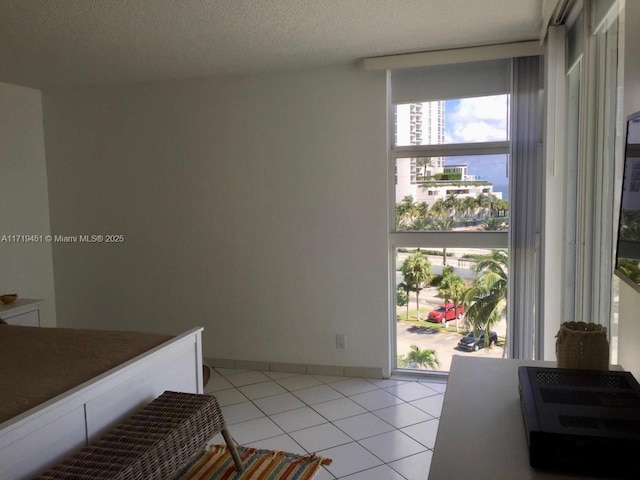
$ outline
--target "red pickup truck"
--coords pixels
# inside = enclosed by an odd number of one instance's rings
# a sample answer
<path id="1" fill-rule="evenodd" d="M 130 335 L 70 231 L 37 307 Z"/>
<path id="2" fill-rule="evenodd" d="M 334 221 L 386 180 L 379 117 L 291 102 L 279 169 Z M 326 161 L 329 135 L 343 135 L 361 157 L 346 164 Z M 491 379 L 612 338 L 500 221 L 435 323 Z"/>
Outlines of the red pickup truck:
<path id="1" fill-rule="evenodd" d="M 454 303 L 448 303 L 440 305 L 437 309 L 430 312 L 428 316 L 428 320 L 434 322 L 441 323 L 459 318 L 461 318 L 464 314 L 464 310 L 462 306 L 455 307 Z"/>

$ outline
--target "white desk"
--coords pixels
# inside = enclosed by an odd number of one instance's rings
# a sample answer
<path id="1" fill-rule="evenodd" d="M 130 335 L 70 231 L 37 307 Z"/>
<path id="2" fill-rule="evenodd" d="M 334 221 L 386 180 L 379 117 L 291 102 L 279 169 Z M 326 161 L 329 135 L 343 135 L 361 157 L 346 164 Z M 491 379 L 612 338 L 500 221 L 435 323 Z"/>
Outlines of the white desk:
<path id="1" fill-rule="evenodd" d="M 522 365 L 556 367 L 556 362 L 508 360 L 490 358 L 454 356 L 446 391 L 428 480 L 454 480 L 467 478 L 493 480 L 520 480 L 533 479 L 537 480 L 583 478 L 572 475 L 549 474 L 532 469 L 529 465 L 528 448 L 519 396 L 517 369 Z"/>
<path id="2" fill-rule="evenodd" d="M 0 317 L 9 324 L 14 325 L 33 326 L 37 327 L 40 326 L 40 307 L 43 301 L 40 299 L 29 299 L 17 298 L 13 303 L 6 305 L 0 302 Z"/>

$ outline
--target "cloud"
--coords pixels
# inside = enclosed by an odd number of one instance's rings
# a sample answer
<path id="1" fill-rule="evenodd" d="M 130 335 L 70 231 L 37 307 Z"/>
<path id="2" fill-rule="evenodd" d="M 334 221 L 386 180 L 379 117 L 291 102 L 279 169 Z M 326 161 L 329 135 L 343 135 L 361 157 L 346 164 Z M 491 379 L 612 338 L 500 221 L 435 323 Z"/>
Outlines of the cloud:
<path id="1" fill-rule="evenodd" d="M 459 143 L 506 140 L 507 130 L 507 111 L 508 95 L 503 95 L 469 98 L 446 102 L 446 116 L 445 137 L 447 143 Z"/>

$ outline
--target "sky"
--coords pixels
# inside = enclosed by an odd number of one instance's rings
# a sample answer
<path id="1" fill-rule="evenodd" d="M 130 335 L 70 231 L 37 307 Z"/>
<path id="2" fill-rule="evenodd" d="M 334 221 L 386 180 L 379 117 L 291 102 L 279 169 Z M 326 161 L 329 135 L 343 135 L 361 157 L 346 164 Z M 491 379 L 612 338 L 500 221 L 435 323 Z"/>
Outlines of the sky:
<path id="1" fill-rule="evenodd" d="M 502 141 L 507 140 L 508 121 L 507 111 L 508 95 L 498 95 L 496 96 L 468 98 L 445 101 L 445 143 L 462 143 L 486 141 Z M 506 174 L 507 155 L 488 155 L 486 156 L 452 157 L 447 158 L 445 164 L 467 164 L 469 168 L 469 174 L 474 174 L 497 185 L 505 185 L 509 183 Z"/>
<path id="2" fill-rule="evenodd" d="M 449 100 L 445 101 L 445 133 L 446 143 L 463 143 L 485 141 L 498 141 L 507 139 L 507 109 L 508 95 L 494 95 L 496 96 L 479 97 Z"/>

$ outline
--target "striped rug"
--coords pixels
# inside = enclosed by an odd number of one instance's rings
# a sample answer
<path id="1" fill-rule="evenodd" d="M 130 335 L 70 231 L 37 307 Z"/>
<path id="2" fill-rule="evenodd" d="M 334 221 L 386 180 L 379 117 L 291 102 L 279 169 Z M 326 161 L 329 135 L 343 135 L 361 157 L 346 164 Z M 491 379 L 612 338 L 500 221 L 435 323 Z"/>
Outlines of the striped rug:
<path id="1" fill-rule="evenodd" d="M 302 456 L 282 451 L 263 450 L 245 447 L 237 447 L 244 467 L 242 474 L 237 472 L 235 465 L 226 445 L 214 445 L 200 454 L 176 476 L 171 480 L 310 480 L 321 466 L 330 464 L 332 460 L 315 455 Z"/>

